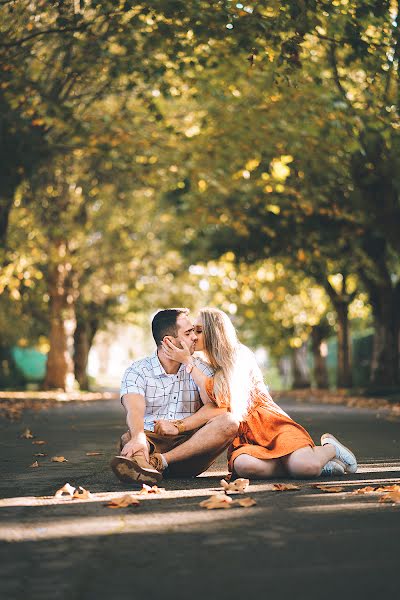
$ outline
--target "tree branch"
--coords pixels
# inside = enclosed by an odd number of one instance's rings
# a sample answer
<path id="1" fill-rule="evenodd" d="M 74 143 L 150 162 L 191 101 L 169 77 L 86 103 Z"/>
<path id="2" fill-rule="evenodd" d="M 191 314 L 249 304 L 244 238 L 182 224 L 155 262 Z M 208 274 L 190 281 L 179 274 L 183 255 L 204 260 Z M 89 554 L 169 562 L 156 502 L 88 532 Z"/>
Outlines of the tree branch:
<path id="1" fill-rule="evenodd" d="M 4 43 L 0 43 L 0 48 L 10 48 L 18 46 L 22 46 L 26 42 L 41 35 L 60 34 L 74 32 L 81 32 L 87 29 L 88 25 L 86 24 L 78 27 L 74 27 L 61 29 L 49 29 L 35 32 L 23 38 L 18 39 L 11 42 Z"/>

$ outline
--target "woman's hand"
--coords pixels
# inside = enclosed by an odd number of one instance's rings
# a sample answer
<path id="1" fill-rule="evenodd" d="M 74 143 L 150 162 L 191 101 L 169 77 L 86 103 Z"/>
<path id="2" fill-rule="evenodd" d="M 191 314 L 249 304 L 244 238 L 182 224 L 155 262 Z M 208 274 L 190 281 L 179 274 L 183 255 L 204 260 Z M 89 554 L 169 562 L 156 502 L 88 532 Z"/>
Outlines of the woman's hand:
<path id="1" fill-rule="evenodd" d="M 161 419 L 156 421 L 155 422 L 154 432 L 159 435 L 177 435 L 179 432 L 177 425 L 176 426 L 173 422 L 166 420 Z"/>
<path id="2" fill-rule="evenodd" d="M 191 359 L 191 354 L 189 348 L 185 342 L 186 341 L 182 341 L 182 348 L 179 348 L 173 344 L 171 340 L 166 336 L 162 342 L 162 348 L 165 355 L 168 359 L 173 360 L 180 363 L 186 364 L 190 363 Z"/>

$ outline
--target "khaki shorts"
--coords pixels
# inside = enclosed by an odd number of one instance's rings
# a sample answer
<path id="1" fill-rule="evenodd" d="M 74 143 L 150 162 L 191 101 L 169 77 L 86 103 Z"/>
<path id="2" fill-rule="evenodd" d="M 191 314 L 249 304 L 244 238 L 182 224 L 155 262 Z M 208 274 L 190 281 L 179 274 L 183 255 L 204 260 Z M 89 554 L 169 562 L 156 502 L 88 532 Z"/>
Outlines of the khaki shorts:
<path id="1" fill-rule="evenodd" d="M 168 468 L 163 477 L 168 478 L 193 477 L 207 470 L 221 453 L 221 452 L 212 455 L 205 454 L 192 457 L 188 459 L 173 463 Z M 198 429 L 192 431 L 174 435 L 162 435 L 146 430 L 144 432 L 149 443 L 150 447 L 150 455 L 154 452 L 163 454 L 175 448 L 190 439 Z M 122 437 L 129 436 L 129 431 Z"/>

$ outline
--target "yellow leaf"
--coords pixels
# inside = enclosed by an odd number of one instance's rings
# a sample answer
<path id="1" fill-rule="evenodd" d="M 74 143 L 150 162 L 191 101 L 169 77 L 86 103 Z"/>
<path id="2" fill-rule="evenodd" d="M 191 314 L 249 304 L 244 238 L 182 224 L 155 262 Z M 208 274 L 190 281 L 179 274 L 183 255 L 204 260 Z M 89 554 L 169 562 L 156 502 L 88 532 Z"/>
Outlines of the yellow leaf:
<path id="1" fill-rule="evenodd" d="M 36 440 L 32 442 L 32 444 L 37 445 L 43 445 L 47 443 L 46 441 L 42 440 Z"/>
<path id="2" fill-rule="evenodd" d="M 103 455 L 103 453 L 101 452 L 86 452 L 86 456 L 92 456 Z"/>
<path id="3" fill-rule="evenodd" d="M 68 462 L 66 458 L 63 456 L 55 456 L 51 458 L 52 463 L 53 462 L 57 462 L 59 463 Z"/>

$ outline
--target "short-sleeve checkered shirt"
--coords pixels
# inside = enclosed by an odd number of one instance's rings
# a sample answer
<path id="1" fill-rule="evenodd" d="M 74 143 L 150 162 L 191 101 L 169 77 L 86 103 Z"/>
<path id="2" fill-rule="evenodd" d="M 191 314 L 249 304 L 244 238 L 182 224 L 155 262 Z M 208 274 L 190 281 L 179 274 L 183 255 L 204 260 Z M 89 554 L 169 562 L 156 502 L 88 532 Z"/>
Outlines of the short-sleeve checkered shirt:
<path id="1" fill-rule="evenodd" d="M 191 375 L 186 372 L 185 365 L 181 365 L 176 374 L 167 374 L 160 362 L 156 352 L 152 355 L 136 361 L 126 370 L 122 379 L 120 393 L 121 400 L 125 394 L 134 393 L 143 395 L 145 399 L 145 406 L 144 429 L 154 431 L 154 421 L 159 419 L 172 420 L 185 418 L 196 412 L 202 405 L 198 388 Z M 196 357 L 194 361 L 195 365 L 208 376 L 214 375 L 211 367 Z"/>

